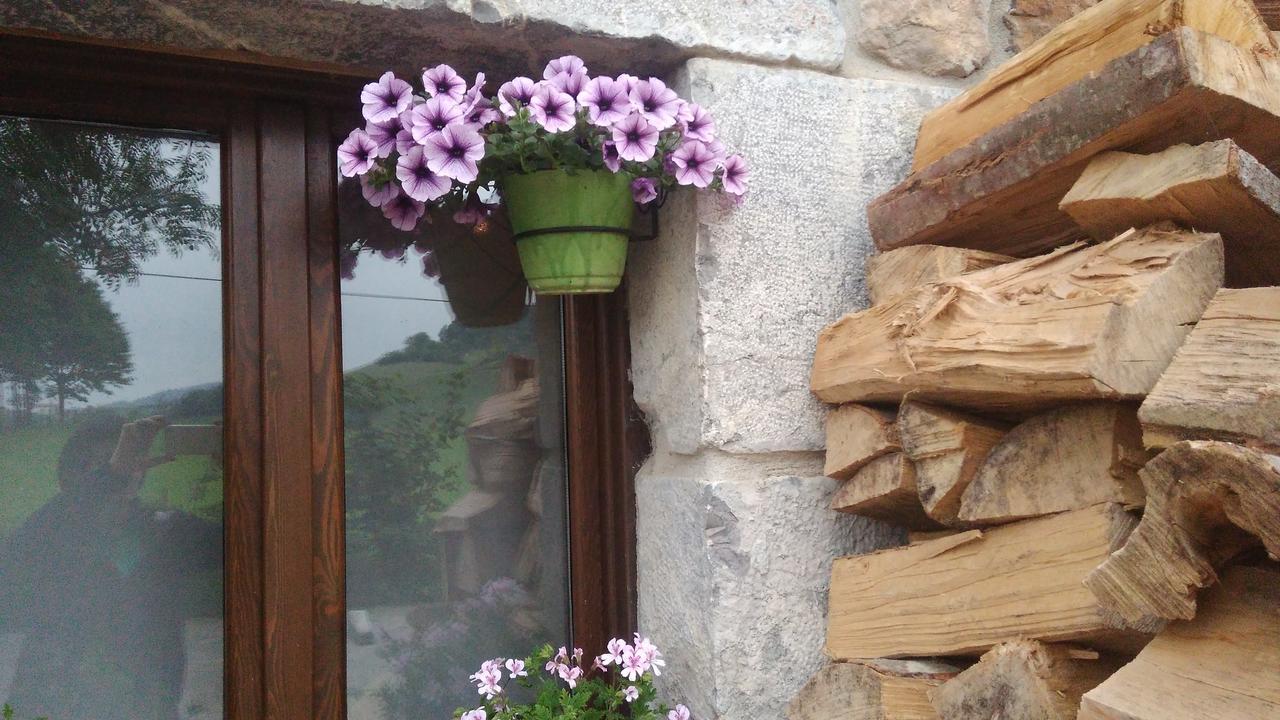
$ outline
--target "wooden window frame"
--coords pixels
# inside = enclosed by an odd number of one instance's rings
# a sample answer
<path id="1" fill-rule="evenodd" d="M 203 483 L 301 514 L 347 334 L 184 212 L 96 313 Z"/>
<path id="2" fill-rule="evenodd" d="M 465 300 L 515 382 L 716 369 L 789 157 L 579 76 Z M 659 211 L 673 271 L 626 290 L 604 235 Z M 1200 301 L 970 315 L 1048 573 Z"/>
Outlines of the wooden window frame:
<path id="1" fill-rule="evenodd" d="M 341 370 L 334 140 L 360 121 L 355 103 L 366 76 L 347 69 L 259 60 L 228 53 L 179 53 L 119 43 L 94 42 L 0 29 L 0 114 L 207 132 L 219 139 L 223 189 L 225 444 L 225 716 L 231 720 L 344 720 L 346 711 L 345 600 Z M 568 298 L 563 305 L 572 641 L 589 649 L 601 648 L 608 637 L 629 634 L 635 627 L 635 538 L 634 473 L 648 451 L 647 430 L 631 398 L 625 288 L 611 295 Z"/>

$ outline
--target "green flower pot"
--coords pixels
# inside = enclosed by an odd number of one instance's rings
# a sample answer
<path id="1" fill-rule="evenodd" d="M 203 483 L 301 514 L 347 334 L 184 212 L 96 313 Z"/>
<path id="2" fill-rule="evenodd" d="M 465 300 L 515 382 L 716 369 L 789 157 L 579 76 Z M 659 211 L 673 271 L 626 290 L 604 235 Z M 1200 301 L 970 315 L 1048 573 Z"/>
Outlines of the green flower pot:
<path id="1" fill-rule="evenodd" d="M 624 271 L 634 206 L 628 175 L 601 171 L 546 170 L 527 174 L 509 175 L 502 179 L 501 192 L 515 236 L 522 269 L 529 284 L 538 294 L 548 295 L 606 293 L 617 289 Z"/>

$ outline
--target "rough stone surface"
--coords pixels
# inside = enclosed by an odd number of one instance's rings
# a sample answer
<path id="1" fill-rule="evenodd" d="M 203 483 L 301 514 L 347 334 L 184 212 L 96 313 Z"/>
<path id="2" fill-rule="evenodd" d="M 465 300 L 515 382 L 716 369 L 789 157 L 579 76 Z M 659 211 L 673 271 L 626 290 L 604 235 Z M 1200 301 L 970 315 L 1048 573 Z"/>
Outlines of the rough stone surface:
<path id="1" fill-rule="evenodd" d="M 1101 1 L 1099 0 L 1013 0 L 1012 5 L 1004 20 L 1011 33 L 1011 49 L 1016 52 L 1023 50 L 1067 19 Z"/>
<path id="2" fill-rule="evenodd" d="M 901 531 L 868 519 L 840 515 L 828 507 L 836 482 L 820 476 L 821 457 L 811 453 L 743 457 L 710 450 L 693 457 L 661 454 L 651 460 L 637 478 L 639 618 L 641 630 L 663 649 L 669 664 L 661 679 L 663 695 L 689 705 L 695 717 L 728 720 L 781 720 L 786 703 L 825 662 L 822 651 L 831 563 L 835 556 L 867 551 L 902 543 Z"/>
<path id="3" fill-rule="evenodd" d="M 858 36 L 859 43 L 865 50 L 893 66 L 936 76 L 967 77 L 981 67 L 992 52 L 988 33 L 990 0 L 861 0 Z"/>
<path id="4" fill-rule="evenodd" d="M 773 63 L 790 62 L 822 69 L 840 65 L 846 37 L 830 0 L 727 0 L 723 2 L 650 3 L 639 0 L 327 0 L 264 2 L 252 0 L 119 0 L 89 4 L 81 0 L 14 0 L 0 5 L 0 25 L 198 50 L 222 50 L 379 70 L 388 67 L 407 73 L 428 63 L 449 62 L 473 72 L 483 68 L 491 77 L 540 71 L 548 59 L 573 51 L 600 71 L 663 74 L 693 55 L 723 55 Z"/>
<path id="5" fill-rule="evenodd" d="M 951 90 L 875 80 L 840 78 L 807 71 L 773 69 L 727 61 L 696 59 L 689 63 L 676 82 L 685 94 L 714 113 L 722 140 L 752 163 L 751 192 L 739 208 L 711 195 L 676 192 L 665 207 L 658 240 L 634 245 L 629 272 L 634 390 L 661 444 L 685 454 L 707 446 L 745 453 L 818 450 L 824 446 L 823 409 L 808 390 L 808 379 L 818 330 L 844 313 L 867 306 L 864 260 L 873 250 L 864 211 L 868 201 L 904 178 L 922 113 L 951 96 Z"/>

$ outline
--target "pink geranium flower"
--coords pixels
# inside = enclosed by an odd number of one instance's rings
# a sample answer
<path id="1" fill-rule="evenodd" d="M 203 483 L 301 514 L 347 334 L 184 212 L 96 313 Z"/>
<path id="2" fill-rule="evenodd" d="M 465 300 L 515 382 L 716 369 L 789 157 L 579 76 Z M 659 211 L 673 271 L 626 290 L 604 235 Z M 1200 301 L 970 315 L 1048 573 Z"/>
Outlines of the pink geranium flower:
<path id="1" fill-rule="evenodd" d="M 622 694 L 623 699 L 628 703 L 634 702 L 639 696 L 639 690 L 634 686 L 629 686 L 623 689 Z"/>
<path id="2" fill-rule="evenodd" d="M 467 125 L 447 125 L 439 132 L 428 137 L 424 147 L 424 152 L 431 171 L 463 183 L 470 183 L 478 177 L 478 161 L 482 159 L 485 153 L 484 140 L 477 131 Z"/>
<path id="3" fill-rule="evenodd" d="M 354 129 L 339 147 L 337 153 L 340 166 L 340 173 L 347 177 L 353 177 L 365 174 L 373 167 L 377 158 L 378 144 L 363 129 Z"/>
<path id="4" fill-rule="evenodd" d="M 607 127 L 624 118 L 630 113 L 631 108 L 628 83 L 602 76 L 591 80 L 578 94 L 578 102 L 587 110 L 589 122 L 598 126 Z"/>
<path id="5" fill-rule="evenodd" d="M 405 81 L 397 78 L 389 71 L 382 75 L 378 81 L 365 85 L 361 93 L 362 113 L 366 120 L 375 123 L 385 123 L 409 108 L 413 98 L 411 85 Z"/>
<path id="6" fill-rule="evenodd" d="M 611 136 L 620 157 L 625 160 L 644 162 L 652 158 L 656 149 L 659 137 L 658 129 L 649 124 L 639 114 L 632 114 L 615 124 L 612 128 Z"/>
<path id="7" fill-rule="evenodd" d="M 461 715 L 460 720 L 487 720 L 487 711 L 483 708 L 476 708 L 476 709 L 466 712 Z"/>
<path id="8" fill-rule="evenodd" d="M 541 85 L 529 101 L 530 118 L 550 133 L 557 133 L 572 129 L 575 125 L 575 105 L 573 97 L 569 94 L 561 91 L 550 85 Z"/>
<path id="9" fill-rule="evenodd" d="M 452 186 L 452 180 L 431 170 L 426 160 L 423 147 L 415 147 L 397 160 L 396 175 L 402 186 L 404 193 L 413 199 L 425 202 L 436 200 L 449 192 Z"/>
<path id="10" fill-rule="evenodd" d="M 422 78 L 425 92 L 428 96 L 433 97 L 440 95 L 444 95 L 457 102 L 461 101 L 466 91 L 466 83 L 453 68 L 446 64 L 441 64 L 432 68 L 424 70 Z"/>
<path id="11" fill-rule="evenodd" d="M 659 130 L 664 130 L 675 124 L 677 112 L 681 103 L 675 92 L 671 90 L 659 79 L 651 78 L 645 81 L 638 81 L 631 90 L 629 95 L 633 110 L 638 113 L 651 125 Z"/>
<path id="12" fill-rule="evenodd" d="M 689 709 L 685 706 L 679 703 L 675 708 L 668 713 L 668 720 L 690 720 L 691 716 Z"/>

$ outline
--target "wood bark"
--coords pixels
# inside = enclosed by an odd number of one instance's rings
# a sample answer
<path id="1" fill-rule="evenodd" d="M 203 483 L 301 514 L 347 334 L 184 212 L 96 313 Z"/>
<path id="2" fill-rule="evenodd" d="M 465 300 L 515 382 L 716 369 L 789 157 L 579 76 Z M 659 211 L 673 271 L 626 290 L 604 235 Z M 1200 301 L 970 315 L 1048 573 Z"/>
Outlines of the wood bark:
<path id="1" fill-rule="evenodd" d="M 1000 641 L 1021 637 L 1050 641 L 1086 640 L 1103 647 L 1132 648 L 1142 635 L 1119 630 L 1120 619 L 1101 608 L 1081 580 L 1123 542 L 1136 521 L 1118 505 L 1107 504 L 981 531 L 972 529 L 946 537 L 865 555 L 837 559 L 833 565 L 826 649 L 833 659 L 981 654 Z M 1158 625 L 1147 620 L 1129 624 L 1133 629 L 1151 631 Z"/>
<path id="2" fill-rule="evenodd" d="M 832 501 L 832 508 L 840 512 L 877 518 L 902 527 L 920 530 L 936 529 L 941 526 L 924 513 L 919 497 L 914 464 L 901 451 L 878 457 L 861 469 L 838 489 Z"/>
<path id="3" fill-rule="evenodd" d="M 1235 567 L 1224 574 L 1222 585 L 1206 593 L 1202 609 L 1193 621 L 1174 621 L 1138 654 L 1136 659 L 1082 698 L 1078 720 L 1257 720 L 1280 717 L 1280 601 L 1280 574 L 1273 563 L 1268 567 Z"/>
<path id="4" fill-rule="evenodd" d="M 826 455 L 824 471 L 827 476 L 837 479 L 848 479 L 868 463 L 884 455 L 901 450 L 894 411 L 854 404 L 848 404 L 833 409 L 828 413 L 826 429 Z"/>
<path id="5" fill-rule="evenodd" d="M 937 715 L 928 699 L 928 691 L 955 676 L 960 668 L 937 661 L 877 659 L 858 662 L 829 664 L 812 677 L 789 705 L 786 712 L 786 720 L 937 720 Z"/>
<path id="6" fill-rule="evenodd" d="M 1280 356 L 1280 287 L 1265 288 L 1224 290 L 1218 293 L 1139 411 L 1148 447 L 1165 447 L 1184 439 L 1214 439 L 1236 442 L 1280 455 Z"/>
<path id="7" fill-rule="evenodd" d="M 899 433 L 905 453 L 914 464 L 920 504 L 930 518 L 945 525 L 956 523 L 962 495 L 990 451 L 1009 429 L 1008 423 L 985 419 L 937 406 L 908 399 L 901 406 L 898 418 Z"/>
<path id="8" fill-rule="evenodd" d="M 1075 720 L 1082 695 L 1100 684 L 1118 669 L 1121 663 L 1103 657 L 1095 651 L 1067 644 L 1047 644 L 1031 640 L 1020 639 L 999 644 L 982 656 L 979 662 L 930 692 L 930 699 L 941 720 Z"/>
<path id="9" fill-rule="evenodd" d="M 1175 221 L 1184 227 L 1223 235 L 1227 284 L 1230 288 L 1280 284 L 1280 178 L 1229 139 L 1196 146 L 1178 145 L 1150 156 L 1111 151 L 1095 157 L 1059 207 L 1096 240 L 1106 240 L 1131 227 L 1141 227 L 1163 220 Z"/>
<path id="10" fill-rule="evenodd" d="M 1056 26 L 1038 41 L 996 69 L 970 89 L 924 116 L 911 169 L 919 170 L 1025 112 L 1036 103 L 1059 92 L 1111 62 L 1151 43 L 1154 39 L 1153 27 L 1165 31 L 1184 26 L 1219 37 L 1245 49 L 1273 48 L 1270 31 L 1250 0 L 1105 0 Z"/>
<path id="11" fill-rule="evenodd" d="M 1220 237 L 1153 227 L 1127 233 L 1103 245 L 1065 248 L 1050 254 L 982 270 L 923 287 L 867 310 L 848 315 L 820 332 L 811 379 L 812 390 L 824 402 L 898 402 L 910 391 L 920 400 L 991 410 L 1029 410 L 1089 399 L 1137 399 L 1149 392 L 1222 282 L 1222 250 Z"/>
<path id="12" fill-rule="evenodd" d="M 1271 557 L 1280 557 L 1280 458 L 1226 443 L 1207 441 L 1193 441 L 1176 444 L 1156 457 L 1140 473 L 1147 492 L 1147 504 L 1141 523 L 1125 544 L 1087 577 L 1086 584 L 1103 606 L 1130 620 L 1150 616 L 1172 619 L 1189 619 L 1195 616 L 1197 591 L 1217 581 L 1215 566 L 1223 564 L 1225 550 L 1237 547 L 1243 537 L 1263 545 Z"/>
<path id="13" fill-rule="evenodd" d="M 1230 137 L 1269 168 L 1280 168 L 1280 89 L 1280 59 L 1272 53 L 1251 52 L 1220 38 L 1184 28 L 1165 34 L 1148 46 L 1120 58 L 920 171 L 871 203 L 867 211 L 871 233 L 881 251 L 926 243 L 968 247 L 1015 256 L 1028 256 L 1086 237 L 1058 205 L 1095 155 L 1110 150 L 1150 153 L 1178 143 L 1196 144 Z"/>
<path id="14" fill-rule="evenodd" d="M 1119 502 L 1132 509 L 1142 505 L 1144 493 L 1137 473 L 1150 457 L 1144 447 L 1135 405 L 1118 403 L 1092 403 L 1061 408 L 1035 416 L 1014 428 L 993 447 L 964 493 L 957 518 L 969 525 L 989 525 L 1086 507 L 1103 502 Z"/>
<path id="15" fill-rule="evenodd" d="M 877 254 L 867 260 L 867 288 L 872 304 L 880 304 L 899 294 L 929 283 L 947 279 L 954 276 L 1012 261 L 1011 257 L 982 251 L 934 245 L 917 245 Z"/>

